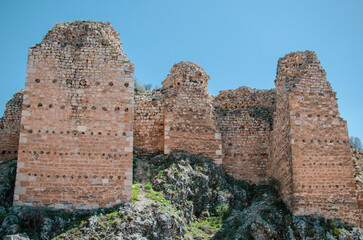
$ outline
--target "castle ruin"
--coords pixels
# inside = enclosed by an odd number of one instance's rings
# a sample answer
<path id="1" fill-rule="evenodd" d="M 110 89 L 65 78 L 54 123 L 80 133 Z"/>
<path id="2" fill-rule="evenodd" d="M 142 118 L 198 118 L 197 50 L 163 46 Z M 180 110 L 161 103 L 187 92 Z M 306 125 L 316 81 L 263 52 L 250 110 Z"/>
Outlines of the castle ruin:
<path id="1" fill-rule="evenodd" d="M 14 205 L 46 206 L 56 208 L 74 208 L 78 209 L 108 207 L 126 200 L 130 200 L 132 191 L 133 101 L 134 83 L 133 66 L 123 53 L 118 35 L 108 23 L 73 22 L 56 24 L 54 28 L 48 32 L 42 42 L 29 50 L 28 62 L 21 123 L 18 160 L 18 165 L 14 198 Z"/>
<path id="2" fill-rule="evenodd" d="M 9 127 L 8 115 L 18 120 L 21 112 L 15 109 L 13 115 L 6 112 L 1 124 L 1 133 L 10 136 L 0 142 L 2 160 L 12 158 L 18 153 L 18 165 L 14 205 L 26 205 L 78 209 L 104 207 L 131 200 L 132 168 L 132 147 L 138 147 L 150 152 L 159 151 L 165 154 L 178 150 L 204 155 L 223 167 L 234 178 L 257 184 L 265 184 L 273 178 L 279 180 L 281 196 L 295 215 L 313 214 L 342 221 L 353 225 L 362 224 L 362 203 L 357 201 L 357 187 L 353 175 L 353 167 L 346 122 L 339 115 L 337 100 L 315 53 L 310 51 L 290 53 L 279 59 L 274 90 L 259 90 L 243 87 L 233 90 L 222 91 L 216 96 L 211 96 L 207 89 L 209 77 L 202 67 L 190 62 L 175 63 L 160 89 L 143 92 L 133 92 L 133 66 L 123 53 L 118 35 L 108 23 L 78 21 L 78 22 L 57 24 L 37 46 L 30 48 L 20 126 L 18 121 L 14 120 L 14 127 Z M 8 106 L 18 106 L 20 99 Z M 17 137 L 20 129 L 19 149 Z"/>

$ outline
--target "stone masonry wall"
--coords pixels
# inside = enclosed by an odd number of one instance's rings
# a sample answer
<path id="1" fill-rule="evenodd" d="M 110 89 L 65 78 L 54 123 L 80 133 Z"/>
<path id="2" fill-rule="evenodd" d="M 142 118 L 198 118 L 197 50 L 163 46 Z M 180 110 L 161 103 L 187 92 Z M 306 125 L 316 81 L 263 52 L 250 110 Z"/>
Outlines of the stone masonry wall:
<path id="1" fill-rule="evenodd" d="M 291 203 L 292 211 L 297 215 L 317 214 L 328 218 L 339 219 L 351 224 L 356 224 L 359 220 L 359 214 L 357 208 L 357 200 L 353 175 L 353 168 L 346 122 L 340 118 L 335 94 L 326 78 L 326 74 L 314 52 L 307 51 L 288 54 L 283 58 L 279 60 L 276 80 L 277 94 L 286 94 L 288 114 L 284 113 L 289 119 L 289 136 L 291 151 L 292 192 Z"/>
<path id="2" fill-rule="evenodd" d="M 291 129 L 290 122 L 290 113 L 289 96 L 286 91 L 285 86 L 285 82 L 279 81 L 275 81 L 276 89 L 276 110 L 273 119 L 273 129 L 270 136 L 270 153 L 271 159 L 268 168 L 268 176 L 278 180 L 279 182 L 279 191 L 282 198 L 289 207 L 292 207 L 293 189 L 292 156 L 290 130 Z"/>
<path id="3" fill-rule="evenodd" d="M 1 149 L 0 160 L 18 157 L 18 163 L 14 201 L 14 205 L 46 206 L 54 208 L 85 209 L 111 206 L 122 201 L 130 201 L 132 194 L 132 145 L 151 151 L 161 151 L 167 154 L 174 150 L 185 150 L 195 154 L 201 154 L 211 158 L 235 178 L 258 184 L 265 184 L 271 177 L 280 181 L 279 192 L 295 215 L 314 214 L 355 225 L 362 224 L 362 209 L 361 152 L 350 150 L 346 121 L 340 118 L 335 94 L 326 78 L 326 74 L 314 52 L 307 51 L 288 54 L 279 60 L 274 90 L 259 90 L 242 87 L 235 90 L 221 91 L 218 96 L 212 98 L 207 89 L 209 77 L 200 66 L 190 62 L 182 62 L 175 64 L 163 83 L 162 89 L 134 94 L 133 66 L 123 53 L 118 35 L 108 23 L 77 21 L 78 22 L 56 24 L 41 43 L 29 49 L 25 91 L 14 95 L 13 99 L 8 102 L 4 117 L 0 119 Z M 20 139 L 17 148 L 20 125 Z"/>
<path id="4" fill-rule="evenodd" d="M 15 94 L 12 99 L 7 102 L 5 111 L 3 116 L 0 120 L 0 160 L 6 160 L 13 159 L 17 158 L 18 152 L 19 139 L 20 129 L 20 124 L 22 108 L 23 94 L 23 89 Z"/>
<path id="5" fill-rule="evenodd" d="M 164 153 L 168 154 L 171 150 L 185 150 L 195 154 L 202 154 L 213 159 L 218 164 L 222 164 L 222 144 L 220 131 L 217 126 L 217 122 L 213 112 L 213 108 L 211 102 L 211 97 L 208 92 L 207 88 L 209 77 L 200 66 L 190 62 L 180 62 L 172 67 L 169 74 L 163 82 L 164 99 L 165 109 L 165 123 L 164 134 L 165 138 L 164 147 Z"/>
<path id="6" fill-rule="evenodd" d="M 48 33 L 41 43 L 29 49 L 21 127 L 18 166 L 14 199 L 14 205 L 28 205 L 78 209 L 108 207 L 123 201 L 130 201 L 132 193 L 133 102 L 134 86 L 133 66 L 123 53 L 118 35 L 109 23 L 77 21 L 77 22 L 56 24 Z"/>
<path id="7" fill-rule="evenodd" d="M 260 184 L 266 183 L 268 179 L 267 174 L 267 165 L 269 161 L 269 137 L 272 126 L 272 118 L 274 110 L 275 98 L 275 90 L 258 90 L 245 87 L 241 87 L 235 90 L 230 90 L 222 91 L 214 99 L 213 103 L 218 124 L 222 134 L 223 152 L 223 166 L 227 172 L 235 178 L 247 181 L 251 183 Z"/>
<path id="8" fill-rule="evenodd" d="M 357 150 L 353 148 L 351 148 L 354 170 L 354 175 L 356 183 L 356 189 L 358 201 L 358 206 L 360 210 L 360 223 L 362 226 L 363 222 L 363 150 Z"/>
<path id="9" fill-rule="evenodd" d="M 147 91 L 143 93 L 135 92 L 134 128 L 134 146 L 143 148 L 150 152 L 160 151 L 164 152 L 164 106 L 162 96 L 160 89 L 157 90 Z"/>

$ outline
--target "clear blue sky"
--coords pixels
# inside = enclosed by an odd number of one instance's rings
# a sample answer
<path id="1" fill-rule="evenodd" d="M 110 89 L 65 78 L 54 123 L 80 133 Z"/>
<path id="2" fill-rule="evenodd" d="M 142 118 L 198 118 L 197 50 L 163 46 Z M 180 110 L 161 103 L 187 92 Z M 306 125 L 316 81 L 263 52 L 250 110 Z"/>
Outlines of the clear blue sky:
<path id="1" fill-rule="evenodd" d="M 109 21 L 119 33 L 124 50 L 135 65 L 135 75 L 140 82 L 161 86 L 161 83 L 174 63 L 181 61 L 192 61 L 202 66 L 211 77 L 208 90 L 215 96 L 219 90 L 232 89 L 242 86 L 264 89 L 273 88 L 278 58 L 292 51 L 312 50 L 316 52 L 327 73 L 327 77 L 337 94 L 341 116 L 348 121 L 349 134 L 363 139 L 363 73 L 363 1 L 336 1 L 330 0 L 296 1 L 292 0 L 284 1 L 271 0 L 261 1 L 237 1 L 190 0 L 174 1 L 168 0 L 90 1 L 65 0 L 59 1 L 50 0 L 44 1 L 29 0 L 19 1 L 2 0 L 0 4 L 0 21 L 1 27 L 0 50 L 0 115 L 2 115 L 6 103 L 13 94 L 24 87 L 28 48 L 40 42 L 49 29 L 57 22 L 80 20 Z"/>

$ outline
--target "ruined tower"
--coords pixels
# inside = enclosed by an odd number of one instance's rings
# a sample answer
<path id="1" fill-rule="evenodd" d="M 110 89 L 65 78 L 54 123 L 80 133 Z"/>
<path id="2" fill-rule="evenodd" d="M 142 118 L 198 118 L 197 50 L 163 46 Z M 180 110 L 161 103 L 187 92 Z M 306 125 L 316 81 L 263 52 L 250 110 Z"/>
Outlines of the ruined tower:
<path id="1" fill-rule="evenodd" d="M 281 181 L 281 195 L 291 208 L 295 215 L 304 215 L 315 214 L 329 218 L 338 219 L 353 224 L 358 223 L 357 198 L 355 192 L 355 184 L 353 176 L 353 168 L 346 122 L 339 116 L 336 95 L 326 78 L 326 74 L 314 52 L 307 51 L 288 54 L 278 62 L 277 74 L 275 82 L 276 86 L 276 111 L 271 142 L 272 159 L 269 172 L 271 176 Z"/>
<path id="2" fill-rule="evenodd" d="M 120 202 L 130 200 L 132 189 L 133 105 L 133 64 L 127 59 L 122 49 L 118 34 L 108 22 L 77 21 L 70 23 L 58 23 L 50 30 L 41 43 L 29 49 L 20 138 L 18 166 L 14 199 L 14 205 L 46 206 L 56 208 L 86 209 L 111 206 Z"/>
<path id="3" fill-rule="evenodd" d="M 259 90 L 246 87 L 241 87 L 235 90 L 230 90 L 222 91 L 214 98 L 213 103 L 218 124 L 222 134 L 223 154 L 223 166 L 227 172 L 236 179 L 243 180 L 256 184 L 264 184 L 268 182 L 267 167 L 270 160 L 269 143 L 270 132 L 272 128 L 272 119 L 275 106 L 275 90 Z"/>
<path id="4" fill-rule="evenodd" d="M 13 98 L 8 101 L 6 105 L 6 109 L 2 118 L 0 118 L 0 160 L 4 160 L 15 159 L 18 154 L 19 138 L 21 115 L 22 110 L 23 94 L 22 90 L 14 94 Z"/>
<path id="5" fill-rule="evenodd" d="M 162 83 L 165 94 L 164 99 L 165 109 L 164 116 L 165 120 L 164 137 L 164 153 L 167 154 L 173 149 L 185 150 L 195 154 L 202 154 L 214 160 L 218 164 L 222 164 L 222 144 L 220 131 L 217 126 L 217 122 L 214 116 L 211 101 L 212 99 L 208 92 L 208 83 L 209 77 L 205 72 L 203 68 L 198 65 L 191 62 L 180 62 L 172 67 L 170 73 Z"/>

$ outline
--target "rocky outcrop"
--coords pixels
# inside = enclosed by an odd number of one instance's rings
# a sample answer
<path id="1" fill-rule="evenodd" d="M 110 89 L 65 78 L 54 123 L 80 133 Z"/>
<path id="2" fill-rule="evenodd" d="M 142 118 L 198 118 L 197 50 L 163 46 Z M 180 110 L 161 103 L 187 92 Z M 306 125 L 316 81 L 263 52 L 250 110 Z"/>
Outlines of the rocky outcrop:
<path id="1" fill-rule="evenodd" d="M 10 207 L 12 203 L 14 191 L 15 178 L 16 174 L 17 161 L 15 160 L 7 160 L 0 164 L 0 206 L 6 207 Z"/>
<path id="2" fill-rule="evenodd" d="M 243 181 L 235 180 L 224 171 L 222 167 L 216 165 L 207 158 L 185 152 L 172 152 L 169 156 L 155 154 L 151 155 L 139 155 L 134 157 L 134 171 L 133 204 L 124 203 L 112 208 L 87 211 L 68 212 L 26 207 L 0 207 L 0 238 L 9 239 L 121 239 L 129 240 L 148 239 L 287 239 L 295 240 L 304 239 L 344 239 L 362 240 L 363 230 L 343 225 L 339 222 L 315 216 L 306 216 L 294 217 L 279 196 L 275 188 L 278 184 L 274 182 L 264 185 L 252 185 Z M 5 172 L 10 172 L 11 165 L 5 162 L 0 167 Z"/>

